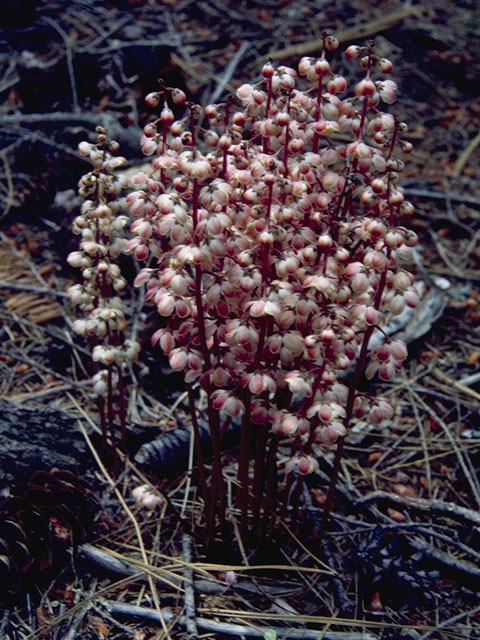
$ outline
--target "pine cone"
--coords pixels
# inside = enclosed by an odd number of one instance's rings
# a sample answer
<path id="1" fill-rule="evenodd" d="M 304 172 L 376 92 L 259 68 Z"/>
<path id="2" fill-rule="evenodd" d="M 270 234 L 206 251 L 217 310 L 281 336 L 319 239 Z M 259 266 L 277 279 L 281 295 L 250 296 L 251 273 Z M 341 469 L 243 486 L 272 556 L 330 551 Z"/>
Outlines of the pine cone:
<path id="1" fill-rule="evenodd" d="M 66 549 L 84 542 L 98 510 L 98 504 L 92 493 L 88 483 L 66 470 L 52 469 L 52 472 L 40 471 L 36 472 L 25 485 L 16 487 L 12 496 L 0 503 L 0 583 L 6 596 L 11 597 L 23 590 L 29 590 L 37 580 L 52 568 L 56 568 Z"/>

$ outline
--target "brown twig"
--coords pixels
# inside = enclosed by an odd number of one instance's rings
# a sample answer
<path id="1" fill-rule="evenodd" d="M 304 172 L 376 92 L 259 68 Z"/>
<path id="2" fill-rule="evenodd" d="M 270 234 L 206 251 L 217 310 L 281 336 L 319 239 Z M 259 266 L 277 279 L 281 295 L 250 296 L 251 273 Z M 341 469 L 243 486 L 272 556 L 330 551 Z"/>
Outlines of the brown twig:
<path id="1" fill-rule="evenodd" d="M 277 627 L 230 623 L 226 622 L 220 622 L 204 618 L 196 618 L 199 629 L 211 632 L 232 635 L 238 637 L 244 636 L 261 638 L 265 638 L 268 631 L 273 631 L 280 637 L 287 632 L 288 638 L 295 639 L 316 640 L 320 637 L 324 640 L 376 640 L 378 636 L 367 632 L 334 632 L 328 631 L 300 628 L 296 630 L 291 627 Z M 111 601 L 106 601 L 102 604 L 110 614 L 137 617 L 150 622 L 158 622 L 158 613 L 154 610 L 148 608 Z M 167 622 L 173 618 L 171 611 L 163 611 L 162 614 Z M 178 622 L 186 627 L 186 619 L 182 616 Z M 324 624 L 332 623 L 325 619 Z"/>
<path id="2" fill-rule="evenodd" d="M 396 506 L 410 508 L 421 511 L 425 513 L 440 514 L 469 524 L 477 527 L 480 526 L 480 513 L 471 509 L 465 508 L 454 503 L 435 499 L 426 499 L 401 496 L 383 491 L 375 491 L 357 500 L 359 504 L 368 504 L 372 502 L 386 502 Z"/>
<path id="3" fill-rule="evenodd" d="M 368 38 L 380 32 L 388 29 L 405 19 L 412 16 L 420 17 L 422 13 L 422 7 L 406 7 L 383 16 L 369 22 L 353 26 L 349 28 L 335 32 L 335 37 L 341 42 L 345 42 L 362 38 Z M 322 49 L 323 43 L 323 37 L 318 39 L 296 45 L 292 45 L 276 51 L 260 59 L 260 63 L 264 62 L 269 59 L 284 59 L 292 57 L 297 57 L 306 55 Z"/>

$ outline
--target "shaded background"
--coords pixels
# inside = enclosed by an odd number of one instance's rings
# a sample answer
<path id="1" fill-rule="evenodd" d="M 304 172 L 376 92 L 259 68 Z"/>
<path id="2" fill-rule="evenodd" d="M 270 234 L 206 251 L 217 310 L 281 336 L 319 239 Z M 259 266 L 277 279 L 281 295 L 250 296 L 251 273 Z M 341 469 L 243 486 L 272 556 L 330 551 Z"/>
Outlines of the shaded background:
<path id="1" fill-rule="evenodd" d="M 141 155 L 138 145 L 139 132 L 147 117 L 142 96 L 156 88 L 159 77 L 186 90 L 191 98 L 205 105 L 213 98 L 217 101 L 243 82 L 257 79 L 263 57 L 271 54 L 276 61 L 296 67 L 300 54 L 291 53 L 291 46 L 300 45 L 308 55 L 318 55 L 321 31 L 338 32 L 344 45 L 362 40 L 362 32 L 376 39 L 377 52 L 394 61 L 394 78 L 399 84 L 399 99 L 394 109 L 406 119 L 415 148 L 412 167 L 403 179 L 414 188 L 441 189 L 472 197 L 478 188 L 477 156 L 472 153 L 460 168 L 454 164 L 479 130 L 480 114 L 478 99 L 480 48 L 480 5 L 473 0 L 416 3 L 385 0 L 377 2 L 313 0 L 255 2 L 203 1 L 152 2 L 137 0 L 98 2 L 86 0 L 40 2 L 4 0 L 1 4 L 0 37 L 0 195 L 4 221 L 9 211 L 17 221 L 52 217 L 51 207 L 56 191 L 74 187 L 85 165 L 78 163 L 77 142 L 90 136 L 96 124 L 104 124 L 121 144 L 121 152 L 132 162 Z M 341 56 L 335 58 L 335 70 L 343 70 Z"/>
<path id="2" fill-rule="evenodd" d="M 328 613 L 343 607 L 343 614 L 375 617 L 374 602 L 378 595 L 381 620 L 411 624 L 435 624 L 478 605 L 480 542 L 474 519 L 458 517 L 454 522 L 441 505 L 450 500 L 476 513 L 480 507 L 479 452 L 480 349 L 479 260 L 480 5 L 476 0 L 415 2 L 387 0 L 210 1 L 146 2 L 140 0 L 47 2 L 5 1 L 0 2 L 0 377 L 0 398 L 21 403 L 52 405 L 75 415 L 76 407 L 64 396 L 67 390 L 95 410 L 87 373 L 88 352 L 80 342 L 73 344 L 69 331 L 73 312 L 64 299 L 65 286 L 79 278 L 65 263 L 66 254 L 78 244 L 69 231 L 77 207 L 76 182 L 89 169 L 76 150 L 82 139 L 94 140 L 95 125 L 105 125 L 132 166 L 143 160 L 138 143 L 142 126 L 153 116 L 142 100 L 162 76 L 169 85 L 183 88 L 192 99 L 204 105 L 219 100 L 245 82 L 257 80 L 265 56 L 295 67 L 302 54 L 317 56 L 323 30 L 340 35 L 341 47 L 375 38 L 377 53 L 394 61 L 393 79 L 399 84 L 399 99 L 391 110 L 407 122 L 414 151 L 401 179 L 408 197 L 417 206 L 412 225 L 421 238 L 416 268 L 433 291 L 432 275 L 448 279 L 443 312 L 431 327 L 427 317 L 425 334 L 411 344 L 405 377 L 392 385 L 375 383 L 378 392 L 395 394 L 400 417 L 387 429 L 349 435 L 332 535 L 320 550 L 346 579 L 332 587 L 319 584 L 315 597 L 291 599 L 300 612 Z M 136 422 L 157 436 L 162 408 L 152 398 L 154 382 L 180 384 L 150 352 L 140 364 Z M 358 71 L 336 54 L 333 68 L 352 79 Z M 322 505 L 322 482 L 309 493 L 314 505 Z M 421 509 L 407 501 L 424 498 Z M 395 629 L 381 638 L 399 638 Z M 164 431 L 176 424 L 165 417 Z M 433 517 L 429 504 L 437 503 Z"/>

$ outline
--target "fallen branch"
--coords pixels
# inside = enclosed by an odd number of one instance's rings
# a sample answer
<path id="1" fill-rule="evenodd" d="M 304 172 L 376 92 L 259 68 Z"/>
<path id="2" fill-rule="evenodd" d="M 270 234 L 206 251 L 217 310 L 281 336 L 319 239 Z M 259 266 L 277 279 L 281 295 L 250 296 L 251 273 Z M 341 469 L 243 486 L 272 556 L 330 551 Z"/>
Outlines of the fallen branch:
<path id="1" fill-rule="evenodd" d="M 247 594 L 267 594 L 273 597 L 279 597 L 284 596 L 299 588 L 299 584 L 290 582 L 286 583 L 268 584 L 257 586 L 248 580 L 240 580 L 230 586 L 223 582 L 212 579 L 201 578 L 194 581 L 196 591 L 211 595 L 222 594 L 226 591 Z M 100 549 L 87 543 L 80 546 L 77 551 L 82 558 L 109 572 L 122 576 L 136 576 L 141 570 L 141 565 L 132 563 L 122 558 L 117 557 L 105 550 Z M 168 582 L 161 575 L 161 567 L 149 567 L 153 576 L 156 580 L 159 589 L 165 582 L 170 587 L 180 588 L 183 592 L 185 585 L 185 581 L 168 571 Z"/>
<path id="2" fill-rule="evenodd" d="M 183 582 L 184 592 L 185 614 L 185 624 L 187 632 L 187 636 L 188 640 L 195 640 L 198 636 L 195 603 L 195 596 L 193 574 L 191 567 L 192 555 L 192 538 L 188 533 L 182 533 L 182 558 L 185 563 L 183 573 L 185 578 Z"/>
<path id="3" fill-rule="evenodd" d="M 422 8 L 418 7 L 406 7 L 383 16 L 369 22 L 360 24 L 334 33 L 335 37 L 341 42 L 345 42 L 362 38 L 366 38 L 388 29 L 405 19 L 412 16 L 420 17 L 422 14 Z M 296 45 L 292 45 L 276 51 L 260 59 L 260 64 L 269 59 L 274 59 L 304 56 L 322 48 L 324 39 L 320 38 L 308 42 Z"/>
<path id="4" fill-rule="evenodd" d="M 293 640 L 317 640 L 321 638 L 325 640 L 377 640 L 377 636 L 373 634 L 364 632 L 324 632 L 320 629 L 316 630 L 310 629 L 293 629 L 289 627 L 274 627 L 250 626 L 210 620 L 203 618 L 197 618 L 197 624 L 200 629 L 207 631 L 237 636 L 245 636 L 261 638 L 265 638 L 267 632 L 274 632 L 280 637 L 286 636 Z M 158 613 L 153 609 L 111 601 L 106 601 L 101 604 L 112 615 L 119 615 L 139 618 L 149 622 L 159 622 Z M 176 615 L 169 611 L 162 611 L 162 616 L 167 623 Z M 183 626 L 187 625 L 185 617 L 180 617 L 178 621 Z"/>
<path id="5" fill-rule="evenodd" d="M 68 298 L 68 295 L 63 291 L 58 290 L 46 287 L 38 287 L 34 285 L 24 284 L 0 280 L 0 288 L 5 288 L 14 290 L 25 291 L 31 293 L 43 294 L 53 296 L 53 297 Z"/>
<path id="6" fill-rule="evenodd" d="M 408 541 L 410 546 L 417 550 L 422 552 L 428 557 L 445 568 L 452 570 L 457 573 L 467 576 L 471 579 L 480 580 L 480 568 L 477 566 L 466 562 L 433 546 L 425 540 L 418 538 L 409 538 Z"/>
<path id="7" fill-rule="evenodd" d="M 462 507 L 454 503 L 437 500 L 431 500 L 401 496 L 382 491 L 377 491 L 358 499 L 356 503 L 363 504 L 367 504 L 373 502 L 382 502 L 397 506 L 409 508 L 432 514 L 438 514 L 458 520 L 462 522 L 480 526 L 480 513 L 476 511 Z"/>
<path id="8" fill-rule="evenodd" d="M 407 196 L 425 198 L 437 200 L 447 200 L 480 206 L 480 199 L 475 197 L 467 196 L 450 192 L 440 191 L 432 191 L 424 189 L 420 189 L 407 187 L 404 191 Z"/>

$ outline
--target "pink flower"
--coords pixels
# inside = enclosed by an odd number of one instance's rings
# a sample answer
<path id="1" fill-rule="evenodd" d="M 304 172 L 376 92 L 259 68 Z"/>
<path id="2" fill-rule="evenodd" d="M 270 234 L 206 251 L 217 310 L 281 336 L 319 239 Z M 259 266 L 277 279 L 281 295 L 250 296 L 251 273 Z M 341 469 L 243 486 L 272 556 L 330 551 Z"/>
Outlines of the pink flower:
<path id="1" fill-rule="evenodd" d="M 144 484 L 136 487 L 132 490 L 132 495 L 136 503 L 149 509 L 153 510 L 159 507 L 163 506 L 164 502 L 163 498 L 152 491 L 149 485 Z"/>
<path id="2" fill-rule="evenodd" d="M 158 298 L 157 303 L 157 309 L 160 315 L 168 317 L 171 316 L 175 308 L 175 297 L 171 294 L 165 291 L 166 290 L 161 290 L 161 294 L 159 297 L 157 293 Z"/>
<path id="3" fill-rule="evenodd" d="M 182 371 L 186 367 L 188 360 L 188 355 L 183 349 L 179 348 L 175 348 L 170 352 L 169 356 L 169 360 L 171 368 L 175 371 Z"/>

